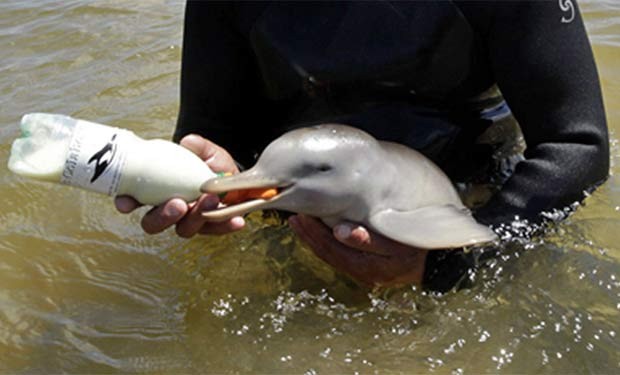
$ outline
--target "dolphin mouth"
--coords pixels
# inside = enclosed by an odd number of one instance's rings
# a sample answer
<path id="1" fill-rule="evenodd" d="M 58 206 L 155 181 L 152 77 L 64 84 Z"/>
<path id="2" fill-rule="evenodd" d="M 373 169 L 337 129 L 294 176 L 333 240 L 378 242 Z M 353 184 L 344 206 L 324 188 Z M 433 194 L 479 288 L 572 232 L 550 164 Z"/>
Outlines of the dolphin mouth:
<path id="1" fill-rule="evenodd" d="M 268 198 L 256 198 L 247 200 L 234 204 L 220 207 L 214 210 L 201 212 L 201 216 L 208 222 L 222 222 L 237 216 L 241 216 L 253 211 L 269 208 L 272 204 L 288 194 L 295 184 L 288 182 L 283 182 L 268 178 L 263 178 L 251 175 L 251 170 L 243 173 L 231 176 L 216 178 L 207 181 L 201 187 L 202 193 L 215 194 L 219 194 L 242 190 L 275 188 L 278 192 L 275 196 Z"/>

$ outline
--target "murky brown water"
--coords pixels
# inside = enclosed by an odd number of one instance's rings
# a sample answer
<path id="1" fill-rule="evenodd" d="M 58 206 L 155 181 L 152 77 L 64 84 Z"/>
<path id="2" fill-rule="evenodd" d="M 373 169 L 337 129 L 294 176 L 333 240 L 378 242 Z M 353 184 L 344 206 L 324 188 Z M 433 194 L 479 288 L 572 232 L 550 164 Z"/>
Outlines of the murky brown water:
<path id="1" fill-rule="evenodd" d="M 620 146 L 613 140 L 613 176 L 572 216 L 545 239 L 524 247 L 516 244 L 506 246 L 505 257 L 478 275 L 474 288 L 438 297 L 408 289 L 371 295 L 338 277 L 300 245 L 287 228 L 256 218 L 245 232 L 222 238 L 179 239 L 170 233 L 148 237 L 139 228 L 139 214 L 124 217 L 114 211 L 110 199 L 64 187 L 41 184 L 20 179 L 0 169 L 0 372 L 90 373 L 99 372 L 213 372 L 310 373 L 359 372 L 520 373 L 620 373 Z M 23 113 L 35 111 L 57 112 L 132 129 L 144 137 L 170 137 L 177 112 L 183 3 L 176 1 L 3 1 L 0 5 L 0 164 L 5 166 L 12 139 L 18 135 L 18 121 Z M 620 124 L 620 3 L 615 0 L 581 1 L 601 72 L 612 138 L 617 139 Z"/>

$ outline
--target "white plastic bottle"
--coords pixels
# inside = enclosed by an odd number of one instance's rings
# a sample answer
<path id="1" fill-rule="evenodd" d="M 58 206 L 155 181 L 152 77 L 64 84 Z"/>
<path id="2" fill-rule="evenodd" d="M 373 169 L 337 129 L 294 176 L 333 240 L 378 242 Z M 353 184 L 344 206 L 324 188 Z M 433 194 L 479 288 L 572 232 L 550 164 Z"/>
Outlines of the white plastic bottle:
<path id="1" fill-rule="evenodd" d="M 177 197 L 191 202 L 200 196 L 200 186 L 215 175 L 201 159 L 190 151 L 174 143 L 160 139 L 144 140 L 130 131 L 56 114 L 34 113 L 23 116 L 21 123 L 22 137 L 14 141 L 8 164 L 9 169 L 14 173 L 39 180 L 61 183 L 111 195 L 130 195 L 143 204 L 158 205 L 173 197 Z"/>

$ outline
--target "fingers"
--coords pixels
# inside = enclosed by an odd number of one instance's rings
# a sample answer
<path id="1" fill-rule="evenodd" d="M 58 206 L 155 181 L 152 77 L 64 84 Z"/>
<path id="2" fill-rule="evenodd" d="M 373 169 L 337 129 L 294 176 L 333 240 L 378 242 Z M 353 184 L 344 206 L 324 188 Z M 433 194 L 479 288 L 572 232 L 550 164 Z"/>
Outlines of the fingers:
<path id="1" fill-rule="evenodd" d="M 189 238 L 197 234 L 223 234 L 242 229 L 245 224 L 243 217 L 236 217 L 223 223 L 208 223 L 201 214 L 205 211 L 213 210 L 219 205 L 219 199 L 214 195 L 202 195 L 181 220 L 177 223 L 176 232 L 180 237 Z"/>
<path id="2" fill-rule="evenodd" d="M 350 223 L 342 223 L 337 225 L 333 229 L 333 234 L 336 239 L 345 245 L 362 251 L 367 252 L 384 255 L 389 253 L 384 249 L 388 246 L 392 247 L 393 245 L 386 242 L 380 235 L 372 234 L 367 229 L 361 226 Z"/>
<path id="3" fill-rule="evenodd" d="M 237 231 L 241 229 L 245 226 L 245 220 L 241 217 L 235 217 L 225 222 L 219 223 L 210 223 L 206 224 L 200 229 L 199 233 L 202 234 L 218 235 L 227 234 L 231 232 Z"/>
<path id="4" fill-rule="evenodd" d="M 115 206 L 118 211 L 122 213 L 129 213 L 142 205 L 130 196 L 117 196 L 114 200 Z"/>
<path id="5" fill-rule="evenodd" d="M 333 229 L 334 237 L 339 241 L 345 245 L 365 252 L 383 255 L 406 255 L 410 253 L 412 249 L 410 246 L 394 241 L 377 233 L 369 231 L 364 227 L 354 223 L 344 222 L 337 225 Z"/>
<path id="6" fill-rule="evenodd" d="M 363 266 L 366 260 L 366 255 L 373 255 L 364 253 L 348 247 L 335 240 L 330 229 L 318 221 L 303 215 L 296 215 L 289 218 L 289 223 L 298 236 L 304 241 L 317 256 L 339 271 L 350 274 L 355 276 L 356 270 L 360 270 L 359 266 Z"/>
<path id="7" fill-rule="evenodd" d="M 159 233 L 178 222 L 187 212 L 189 208 L 183 200 L 176 198 L 174 198 L 159 206 L 155 207 L 145 214 L 141 221 L 141 225 L 144 231 L 149 234 L 154 234 Z"/>
<path id="8" fill-rule="evenodd" d="M 216 209 L 219 202 L 219 199 L 214 195 L 202 195 L 196 202 L 189 211 L 178 223 L 176 227 L 176 232 L 180 237 L 189 238 L 196 234 L 206 222 L 202 217 L 201 212 Z"/>
<path id="9" fill-rule="evenodd" d="M 153 208 L 144 215 L 141 221 L 141 225 L 144 231 L 149 234 L 155 234 L 160 233 L 172 226 L 176 224 L 176 231 L 179 236 L 186 238 L 192 237 L 196 234 L 224 234 L 239 230 L 245 226 L 245 220 L 241 217 L 236 217 L 223 223 L 207 223 L 202 216 L 201 212 L 216 208 L 219 202 L 218 196 L 210 195 L 202 195 L 197 202 L 189 205 L 181 199 L 172 199 L 161 205 Z M 123 213 L 128 213 L 141 206 L 139 203 L 132 198 L 127 196 L 120 196 L 115 199 L 116 209 Z"/>
<path id="10" fill-rule="evenodd" d="M 208 161 L 213 158 L 218 149 L 218 146 L 212 142 L 198 135 L 194 134 L 189 134 L 181 139 L 180 144 L 184 147 L 188 149 L 197 155 L 203 160 Z"/>
<path id="11" fill-rule="evenodd" d="M 237 166 L 233 158 L 226 150 L 214 143 L 196 134 L 189 134 L 183 138 L 180 142 L 181 145 L 193 152 L 206 162 L 211 169 L 216 172 L 238 172 Z"/>

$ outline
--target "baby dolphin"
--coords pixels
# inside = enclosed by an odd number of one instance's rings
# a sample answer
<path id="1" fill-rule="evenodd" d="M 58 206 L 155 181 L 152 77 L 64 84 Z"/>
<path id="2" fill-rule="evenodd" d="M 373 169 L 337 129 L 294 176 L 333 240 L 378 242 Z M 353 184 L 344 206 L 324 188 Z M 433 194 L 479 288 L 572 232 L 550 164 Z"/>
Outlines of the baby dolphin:
<path id="1" fill-rule="evenodd" d="M 211 211 L 201 213 L 208 221 L 221 221 L 259 209 L 279 209 L 317 217 L 331 227 L 344 220 L 355 222 L 396 241 L 422 249 L 445 249 L 480 244 L 495 240 L 497 236 L 491 229 L 476 222 L 463 204 L 449 179 L 438 167 L 417 151 L 395 143 L 379 141 L 363 131 L 349 126 L 329 124 L 297 129 L 286 133 L 269 144 L 251 169 L 235 175 L 211 179 L 203 184 L 202 191 L 206 193 L 222 193 L 234 190 L 278 187 L 279 194 L 269 199 L 257 199 Z"/>

